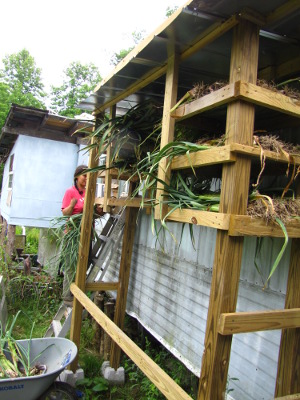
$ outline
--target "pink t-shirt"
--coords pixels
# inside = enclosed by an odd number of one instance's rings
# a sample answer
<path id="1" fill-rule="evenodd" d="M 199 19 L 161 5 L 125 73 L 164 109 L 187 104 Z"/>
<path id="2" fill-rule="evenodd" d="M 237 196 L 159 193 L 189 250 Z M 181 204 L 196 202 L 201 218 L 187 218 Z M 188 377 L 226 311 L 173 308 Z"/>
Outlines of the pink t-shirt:
<path id="1" fill-rule="evenodd" d="M 77 202 L 73 209 L 73 211 L 71 215 L 78 214 L 83 212 L 85 194 L 85 190 L 82 191 L 81 195 L 74 185 L 71 188 L 67 189 L 63 198 L 62 203 L 62 210 L 70 205 L 71 199 L 76 197 L 77 201 Z"/>

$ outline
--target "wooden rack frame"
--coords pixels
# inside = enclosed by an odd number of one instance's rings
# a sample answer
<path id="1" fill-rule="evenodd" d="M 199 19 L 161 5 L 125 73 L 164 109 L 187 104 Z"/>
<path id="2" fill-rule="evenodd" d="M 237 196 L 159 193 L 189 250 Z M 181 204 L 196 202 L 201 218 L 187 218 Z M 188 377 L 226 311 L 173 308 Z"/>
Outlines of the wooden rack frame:
<path id="1" fill-rule="evenodd" d="M 292 223 L 287 227 L 292 243 L 285 309 L 250 313 L 236 313 L 236 308 L 244 235 L 260 235 L 282 236 L 276 226 L 264 226 L 261 222 L 246 216 L 251 160 L 260 156 L 260 151 L 251 146 L 256 104 L 295 117 L 300 118 L 300 106 L 288 97 L 256 85 L 258 60 L 259 26 L 281 18 L 299 8 L 299 2 L 291 0 L 268 16 L 262 17 L 249 13 L 242 13 L 207 29 L 190 48 L 181 54 L 176 54 L 176 48 L 171 49 L 168 64 L 153 70 L 122 93 L 101 107 L 97 112 L 103 111 L 166 73 L 165 114 L 162 130 L 162 145 L 168 143 L 173 137 L 174 121 L 187 118 L 222 105 L 227 107 L 226 126 L 227 137 L 225 146 L 221 149 L 212 149 L 190 155 L 189 159 L 184 156 L 173 158 L 171 170 L 190 168 L 190 163 L 198 167 L 215 164 L 222 164 L 222 181 L 220 213 L 188 210 L 176 210 L 169 216 L 169 220 L 192 223 L 217 228 L 217 233 L 210 299 L 201 372 L 197 400 L 221 399 L 225 390 L 231 349 L 232 335 L 241 332 L 249 332 L 262 329 L 282 329 L 275 397 L 293 394 L 296 399 L 300 390 L 299 371 L 300 343 L 300 290 L 300 271 L 298 263 L 300 258 L 300 235 L 299 222 Z M 79 347 L 80 343 L 81 317 L 84 306 L 116 343 L 112 348 L 111 363 L 115 369 L 119 363 L 121 348 L 125 351 L 168 399 L 185 399 L 190 398 L 140 351 L 122 332 L 124 318 L 134 233 L 132 218 L 139 206 L 139 199 L 114 200 L 109 197 L 111 171 L 105 175 L 107 187 L 105 197 L 102 201 L 106 210 L 113 205 L 126 205 L 128 213 L 124 233 L 119 282 L 94 285 L 85 285 L 88 242 L 91 225 L 91 215 L 95 194 L 95 180 L 92 176 L 88 177 L 82 234 L 83 240 L 79 252 L 76 280 L 71 289 L 75 297 L 71 329 L 71 338 Z M 220 90 L 178 108 L 170 114 L 176 99 L 178 63 L 198 51 L 230 29 L 234 31 L 233 36 L 229 84 Z M 84 294 L 87 289 L 96 290 L 103 287 L 118 291 L 115 324 L 108 320 Z M 280 163 L 287 162 L 284 156 L 265 151 L 267 158 Z M 166 171 L 161 164 L 160 179 L 167 181 L 170 171 Z M 91 153 L 89 167 L 95 163 L 96 155 Z M 72 364 L 73 371 L 77 366 L 77 359 Z M 299 165 L 299 157 L 294 157 L 294 162 Z M 282 70 L 292 64 L 287 62 Z M 267 69 L 261 74 L 268 74 Z"/>

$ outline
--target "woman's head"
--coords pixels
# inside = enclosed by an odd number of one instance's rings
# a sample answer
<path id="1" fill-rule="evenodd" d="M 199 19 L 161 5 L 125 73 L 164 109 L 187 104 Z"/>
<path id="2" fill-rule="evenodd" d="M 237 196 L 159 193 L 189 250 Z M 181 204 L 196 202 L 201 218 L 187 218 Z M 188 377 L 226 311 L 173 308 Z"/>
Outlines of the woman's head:
<path id="1" fill-rule="evenodd" d="M 80 190 L 83 187 L 85 187 L 86 181 L 87 172 L 86 171 L 88 167 L 85 165 L 80 165 L 75 169 L 74 176 L 74 182 L 75 186 L 80 186 Z"/>

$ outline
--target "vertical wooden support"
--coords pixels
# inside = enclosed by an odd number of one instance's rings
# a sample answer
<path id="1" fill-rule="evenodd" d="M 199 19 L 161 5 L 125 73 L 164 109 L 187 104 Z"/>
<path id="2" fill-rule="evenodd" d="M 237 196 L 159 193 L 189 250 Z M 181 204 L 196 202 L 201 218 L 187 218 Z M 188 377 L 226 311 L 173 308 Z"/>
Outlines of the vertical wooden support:
<path id="1" fill-rule="evenodd" d="M 76 273 L 75 284 L 83 291 L 85 291 L 86 277 L 87 266 L 90 246 L 93 215 L 95 198 L 97 175 L 96 173 L 88 173 L 88 175 L 84 205 L 80 238 L 79 252 Z M 81 304 L 74 298 L 71 326 L 70 335 L 70 339 L 76 344 L 79 350 L 80 344 L 80 339 L 82 320 L 82 314 L 83 308 Z M 88 168 L 95 168 L 98 164 L 98 148 L 94 147 L 90 153 Z M 78 360 L 78 354 L 72 363 L 71 362 L 70 368 L 75 372 L 77 368 Z M 93 139 L 92 144 L 95 144 L 95 139 Z"/>
<path id="2" fill-rule="evenodd" d="M 104 195 L 104 199 L 103 208 L 104 212 L 110 212 L 110 208 L 107 204 L 107 200 L 111 197 L 111 185 L 112 179 L 110 173 L 111 153 L 111 146 L 108 146 L 108 147 L 106 151 L 106 163 L 105 180 Z M 110 119 L 114 118 L 116 115 L 116 105 L 115 105 L 110 108 Z"/>
<path id="3" fill-rule="evenodd" d="M 280 397 L 292 394 L 300 393 L 300 328 L 296 329 L 282 330 L 280 349 L 278 361 L 277 376 L 275 392 L 275 397 Z M 300 307 L 300 270 L 299 266 L 300 254 L 300 239 L 293 239 L 292 244 L 288 279 L 287 286 L 285 306 L 286 309 Z M 300 192 L 300 182 L 298 177 L 297 188 L 297 195 L 299 198 Z"/>
<path id="4" fill-rule="evenodd" d="M 201 372 L 198 393 L 198 400 L 222 399 L 225 391 L 229 364 L 232 336 L 223 336 L 217 333 L 218 320 L 221 313 L 235 311 L 237 299 L 242 256 L 243 238 L 230 237 L 226 231 L 218 230 L 217 234 L 209 305 Z M 259 37 L 258 28 L 249 21 L 242 21 L 234 30 L 231 59 L 230 74 L 230 83 L 240 79 L 256 84 L 258 59 Z M 251 161 L 241 156 L 231 165 L 227 164 L 223 165 L 220 212 L 238 214 L 245 214 L 247 206 Z M 228 106 L 226 128 L 227 144 L 236 142 L 248 145 L 252 143 L 254 122 L 254 106 L 238 101 Z"/>
<path id="5" fill-rule="evenodd" d="M 174 139 L 175 119 L 170 117 L 170 109 L 176 104 L 178 85 L 178 75 L 179 57 L 173 48 L 168 60 L 166 79 L 164 103 L 162 123 L 161 143 L 160 148 L 163 147 Z M 167 165 L 167 159 L 165 158 L 160 161 L 158 171 L 158 178 L 164 182 L 169 183 L 170 179 L 170 171 L 166 171 Z M 165 217 L 167 207 L 157 205 L 155 208 L 155 218 L 158 219 Z M 156 199 L 158 202 L 163 200 L 163 185 L 158 181 L 157 186 Z"/>
<path id="6" fill-rule="evenodd" d="M 127 207 L 125 211 L 126 212 L 125 219 L 125 224 L 123 238 L 122 250 L 119 275 L 119 286 L 117 294 L 114 323 L 123 330 L 125 314 L 127 297 L 132 254 L 138 209 L 133 207 Z M 116 369 L 119 367 L 121 351 L 120 347 L 112 340 L 111 347 L 110 366 Z"/>

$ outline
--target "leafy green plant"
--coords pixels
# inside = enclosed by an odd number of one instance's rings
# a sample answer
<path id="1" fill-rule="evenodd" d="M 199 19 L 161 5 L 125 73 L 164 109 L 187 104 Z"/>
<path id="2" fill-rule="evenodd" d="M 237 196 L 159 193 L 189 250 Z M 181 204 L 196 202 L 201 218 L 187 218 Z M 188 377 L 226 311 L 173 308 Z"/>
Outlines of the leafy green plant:
<path id="1" fill-rule="evenodd" d="M 96 376 L 98 377 L 89 378 L 85 378 L 77 381 L 76 383 L 76 387 L 84 392 L 85 397 L 83 397 L 87 400 L 94 400 L 103 398 L 102 393 L 107 391 L 109 387 L 108 382 L 106 379 L 100 376 Z"/>
<path id="2" fill-rule="evenodd" d="M 17 314 L 13 317 L 11 324 L 7 324 L 6 329 L 1 326 L 0 329 L 0 378 L 14 378 L 24 376 L 32 376 L 40 373 L 40 369 L 33 364 L 38 358 L 49 346 L 40 353 L 32 360 L 30 356 L 31 346 L 31 340 L 34 327 L 34 323 L 33 322 L 28 340 L 28 346 L 26 348 L 16 341 L 13 335 L 13 330 L 21 310 L 19 310 Z"/>

